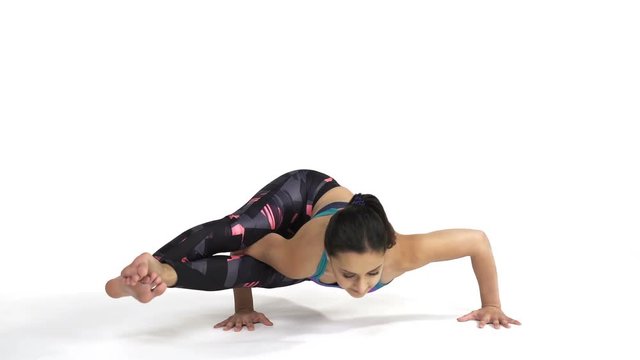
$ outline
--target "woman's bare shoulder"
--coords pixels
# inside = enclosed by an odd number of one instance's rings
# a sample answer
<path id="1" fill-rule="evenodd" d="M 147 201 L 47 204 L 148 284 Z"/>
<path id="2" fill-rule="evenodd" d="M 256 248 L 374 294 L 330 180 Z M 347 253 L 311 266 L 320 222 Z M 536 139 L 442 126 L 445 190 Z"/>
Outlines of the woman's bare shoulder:
<path id="1" fill-rule="evenodd" d="M 385 254 L 385 263 L 382 278 L 382 283 L 387 283 L 397 277 L 405 273 L 407 270 L 404 265 L 408 255 L 406 254 L 412 250 L 407 246 L 406 235 L 396 233 L 396 243 L 392 248 L 387 250 Z"/>
<path id="2" fill-rule="evenodd" d="M 291 258 L 287 261 L 294 265 L 296 278 L 305 278 L 311 276 L 315 271 L 324 250 L 324 234 L 328 223 L 329 217 L 320 217 L 307 222 L 300 228 L 292 238 L 286 241 L 288 252 Z"/>

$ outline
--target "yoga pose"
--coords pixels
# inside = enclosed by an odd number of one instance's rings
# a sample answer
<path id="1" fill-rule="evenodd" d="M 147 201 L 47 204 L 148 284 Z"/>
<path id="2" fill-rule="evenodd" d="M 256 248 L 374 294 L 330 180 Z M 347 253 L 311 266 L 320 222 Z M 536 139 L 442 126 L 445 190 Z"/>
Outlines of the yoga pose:
<path id="1" fill-rule="evenodd" d="M 252 331 L 255 323 L 272 324 L 264 314 L 254 311 L 251 287 L 273 288 L 287 286 L 310 280 L 321 285 L 342 288 L 352 296 L 358 298 L 389 284 L 394 278 L 432 262 L 470 256 L 480 290 L 481 307 L 461 317 L 459 321 L 477 320 L 480 328 L 489 323 L 496 328 L 520 323 L 502 313 L 498 290 L 496 267 L 488 239 L 482 231 L 463 229 L 442 230 L 425 234 L 404 235 L 395 232 L 377 198 L 373 195 L 353 194 L 329 176 L 313 170 L 297 170 L 282 175 L 266 186 L 237 211 L 220 219 L 201 224 L 182 233 L 153 254 L 143 253 L 121 271 L 121 275 L 107 282 L 106 293 L 113 298 L 132 296 L 143 304 L 164 293 L 168 286 L 208 291 L 234 289 L 236 314 L 214 326 L 239 331 L 245 326 Z M 229 251 L 231 255 L 214 255 Z"/>

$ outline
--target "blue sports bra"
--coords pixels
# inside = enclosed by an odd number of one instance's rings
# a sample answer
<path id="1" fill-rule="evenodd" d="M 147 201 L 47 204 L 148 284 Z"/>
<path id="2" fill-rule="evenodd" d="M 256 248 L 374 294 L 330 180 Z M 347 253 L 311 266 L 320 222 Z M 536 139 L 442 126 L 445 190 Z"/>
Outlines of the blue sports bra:
<path id="1" fill-rule="evenodd" d="M 321 282 L 319 279 L 325 272 L 328 260 L 328 256 L 326 250 L 323 250 L 322 256 L 314 274 L 310 277 L 308 279 L 313 281 L 318 284 L 324 286 L 342 288 L 336 283 L 332 283 L 330 284 Z M 349 203 L 343 202 L 334 202 L 327 205 L 317 212 L 313 217 L 313 218 L 332 215 L 345 207 Z M 373 292 L 386 285 L 380 281 L 368 292 Z"/>

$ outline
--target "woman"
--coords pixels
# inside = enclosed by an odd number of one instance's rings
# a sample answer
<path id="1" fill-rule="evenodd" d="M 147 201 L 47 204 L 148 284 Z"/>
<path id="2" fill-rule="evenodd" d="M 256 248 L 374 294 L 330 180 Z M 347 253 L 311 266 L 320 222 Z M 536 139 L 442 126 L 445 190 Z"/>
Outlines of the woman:
<path id="1" fill-rule="evenodd" d="M 395 232 L 377 198 L 372 195 L 353 194 L 329 176 L 313 170 L 296 170 L 280 176 L 261 190 L 239 210 L 223 218 L 200 225 L 186 231 L 153 254 L 144 253 L 123 269 L 120 276 L 107 282 L 106 293 L 112 297 L 132 296 L 145 303 L 162 294 L 169 286 L 208 291 L 234 288 L 236 314 L 215 326 L 238 331 L 244 326 L 253 331 L 253 323 L 273 324 L 262 314 L 254 311 L 250 287 L 276 288 L 311 280 L 319 284 L 343 288 L 353 297 L 361 297 L 386 285 L 405 272 L 421 267 L 431 262 L 470 256 L 480 289 L 482 307 L 457 319 L 461 321 L 478 320 L 480 328 L 489 323 L 496 328 L 521 323 L 506 316 L 501 310 L 495 265 L 488 239 L 483 232 L 475 230 L 444 230 L 426 234 L 404 235 Z M 231 256 L 213 255 L 221 252 L 231 252 Z"/>

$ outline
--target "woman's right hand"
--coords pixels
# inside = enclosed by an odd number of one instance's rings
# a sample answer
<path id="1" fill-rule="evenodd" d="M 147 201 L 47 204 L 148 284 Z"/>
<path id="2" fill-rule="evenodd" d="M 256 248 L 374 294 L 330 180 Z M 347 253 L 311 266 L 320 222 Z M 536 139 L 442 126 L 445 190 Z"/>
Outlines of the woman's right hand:
<path id="1" fill-rule="evenodd" d="M 254 311 L 250 311 L 239 311 L 225 320 L 215 325 L 214 328 L 223 328 L 224 331 L 227 331 L 233 328 L 237 332 L 242 330 L 243 326 L 246 326 L 249 331 L 254 331 L 254 323 L 261 323 L 267 326 L 273 326 L 273 323 L 262 313 Z"/>

